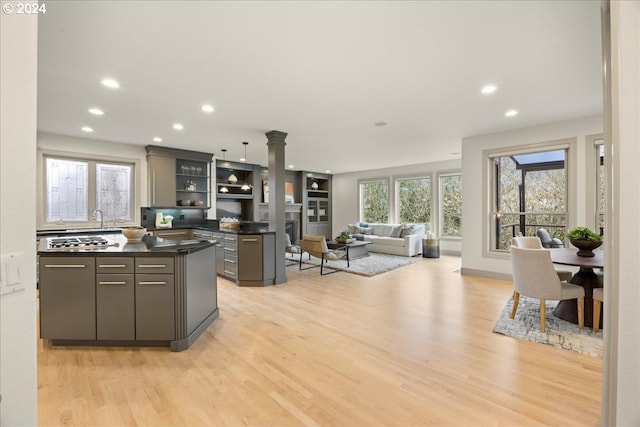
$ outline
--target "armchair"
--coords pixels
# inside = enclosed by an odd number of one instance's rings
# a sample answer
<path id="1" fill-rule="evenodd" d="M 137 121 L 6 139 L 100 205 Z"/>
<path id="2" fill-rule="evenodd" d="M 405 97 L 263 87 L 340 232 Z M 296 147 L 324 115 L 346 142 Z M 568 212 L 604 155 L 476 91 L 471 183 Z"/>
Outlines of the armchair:
<path id="1" fill-rule="evenodd" d="M 320 263 L 321 275 L 332 274 L 341 270 L 334 270 L 329 273 L 323 273 L 324 264 L 329 260 L 338 260 L 346 257 L 347 263 L 347 267 L 349 267 L 348 251 L 339 249 L 331 250 L 328 249 L 325 236 L 314 236 L 305 234 L 300 242 L 300 247 L 301 251 L 299 265 L 299 269 L 302 270 L 318 267 L 316 266 L 310 267 L 303 269 L 302 266 L 302 254 L 306 251 L 309 255 L 321 259 Z"/>

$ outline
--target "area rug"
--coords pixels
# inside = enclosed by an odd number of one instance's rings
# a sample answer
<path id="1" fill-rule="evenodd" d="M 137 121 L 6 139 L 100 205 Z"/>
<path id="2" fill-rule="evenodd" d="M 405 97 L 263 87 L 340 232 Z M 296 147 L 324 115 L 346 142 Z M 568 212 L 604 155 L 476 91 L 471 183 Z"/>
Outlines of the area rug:
<path id="1" fill-rule="evenodd" d="M 371 252 L 368 257 L 361 258 L 350 261 L 350 267 L 347 267 L 346 260 L 328 261 L 324 266 L 325 270 L 328 269 L 338 270 L 370 277 L 421 261 L 422 257 L 410 257 L 391 255 Z M 320 266 L 320 259 L 313 257 L 309 260 L 307 254 L 303 254 L 303 263 L 309 267 L 309 264 Z M 297 254 L 294 260 L 299 261 Z M 292 257 L 287 257 L 287 260 L 292 260 Z M 298 269 L 298 263 L 294 264 Z M 306 268 L 304 264 L 302 269 Z"/>
<path id="2" fill-rule="evenodd" d="M 539 313 L 539 300 L 521 296 L 515 319 L 510 319 L 510 313 L 513 306 L 513 297 L 509 300 L 501 313 L 493 331 L 511 337 L 538 343 L 545 344 L 595 357 L 602 358 L 603 348 L 602 331 L 594 333 L 589 326 L 581 330 L 575 324 L 556 318 L 552 313 L 558 301 L 546 301 L 546 332 L 540 332 L 539 326 L 540 322 Z"/>

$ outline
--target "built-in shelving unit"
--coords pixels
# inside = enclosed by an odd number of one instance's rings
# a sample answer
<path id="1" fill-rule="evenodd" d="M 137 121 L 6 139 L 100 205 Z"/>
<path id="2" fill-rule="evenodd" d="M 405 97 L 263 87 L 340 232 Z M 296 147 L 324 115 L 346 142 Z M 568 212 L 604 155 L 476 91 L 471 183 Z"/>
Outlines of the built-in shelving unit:
<path id="1" fill-rule="evenodd" d="M 213 158 L 213 154 L 156 146 L 147 146 L 148 198 L 148 203 L 150 207 L 158 206 L 202 209 L 211 207 L 211 162 Z"/>
<path id="2" fill-rule="evenodd" d="M 309 172 L 301 172 L 303 176 L 304 189 L 303 190 L 303 201 L 302 230 L 303 234 L 318 235 L 324 235 L 328 240 L 332 238 L 331 207 L 331 175 Z"/>

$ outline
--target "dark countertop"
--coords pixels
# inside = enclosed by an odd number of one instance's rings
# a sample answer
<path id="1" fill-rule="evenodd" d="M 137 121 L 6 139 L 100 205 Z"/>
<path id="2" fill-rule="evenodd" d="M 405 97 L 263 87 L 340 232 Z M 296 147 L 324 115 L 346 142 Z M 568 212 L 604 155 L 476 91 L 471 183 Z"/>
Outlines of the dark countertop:
<path id="1" fill-rule="evenodd" d="M 38 250 L 39 256 L 76 256 L 80 255 L 121 256 L 156 256 L 160 255 L 171 256 L 183 255 L 199 251 L 215 245 L 218 241 L 214 240 L 174 240 L 158 238 L 151 236 L 143 236 L 142 242 L 128 243 L 126 238 L 120 234 L 105 234 L 103 237 L 117 244 L 115 245 L 93 249 L 94 248 L 80 249 L 47 249 L 48 239 L 46 238 L 41 239 Z"/>

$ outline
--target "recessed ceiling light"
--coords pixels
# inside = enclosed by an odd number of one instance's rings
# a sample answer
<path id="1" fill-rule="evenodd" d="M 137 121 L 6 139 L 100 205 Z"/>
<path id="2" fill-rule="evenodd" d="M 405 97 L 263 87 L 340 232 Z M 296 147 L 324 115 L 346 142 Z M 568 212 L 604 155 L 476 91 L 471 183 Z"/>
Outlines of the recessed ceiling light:
<path id="1" fill-rule="evenodd" d="M 154 137 L 153 140 L 155 142 L 162 142 L 162 138 L 158 137 Z"/>
<path id="2" fill-rule="evenodd" d="M 376 122 L 375 121 L 374 126 L 380 127 L 388 125 L 387 124 L 387 122 L 382 122 L 382 121 L 380 122 Z"/>
<path id="3" fill-rule="evenodd" d="M 105 112 L 98 108 L 91 108 L 87 111 L 90 113 L 94 115 L 103 115 L 104 113 Z"/>
<path id="4" fill-rule="evenodd" d="M 490 84 L 489 84 L 482 87 L 481 92 L 483 94 L 489 94 L 493 93 L 497 90 L 497 86 Z"/>
<path id="5" fill-rule="evenodd" d="M 242 162 L 246 162 L 246 158 L 242 157 L 244 158 L 240 158 L 239 161 Z"/>
<path id="6" fill-rule="evenodd" d="M 85 126 L 81 128 L 81 130 L 88 133 L 93 132 L 93 129 L 91 127 Z"/>
<path id="7" fill-rule="evenodd" d="M 291 164 L 287 166 L 292 169 L 295 167 L 293 166 L 295 165 Z"/>
<path id="8" fill-rule="evenodd" d="M 115 80 L 110 78 L 106 78 L 101 81 L 101 83 L 106 87 L 115 89 L 120 87 L 119 83 Z"/>
<path id="9" fill-rule="evenodd" d="M 325 173 L 331 173 L 331 171 L 330 170 L 326 170 Z"/>
<path id="10" fill-rule="evenodd" d="M 182 130 L 184 129 L 183 125 L 179 123 L 175 123 L 174 125 L 173 123 L 173 129 L 178 130 Z"/>
<path id="11" fill-rule="evenodd" d="M 505 112 L 505 116 L 508 117 L 512 117 L 517 115 L 518 113 L 518 111 L 516 110 L 509 110 Z"/>
<path id="12" fill-rule="evenodd" d="M 207 104 L 203 104 L 205 105 L 202 105 L 201 109 L 203 112 L 210 113 L 214 112 L 215 110 L 213 106 Z"/>

